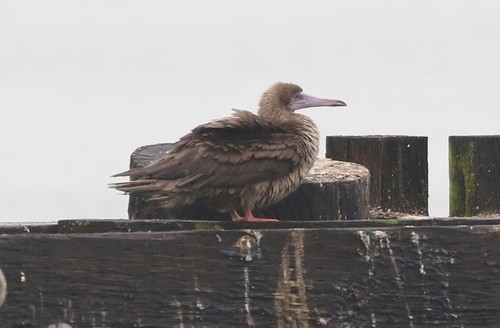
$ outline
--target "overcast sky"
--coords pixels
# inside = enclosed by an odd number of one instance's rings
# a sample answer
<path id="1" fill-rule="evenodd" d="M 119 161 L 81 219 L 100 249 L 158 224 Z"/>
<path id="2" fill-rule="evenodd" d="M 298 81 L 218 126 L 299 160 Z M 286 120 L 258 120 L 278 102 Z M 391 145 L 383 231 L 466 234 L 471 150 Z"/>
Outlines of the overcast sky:
<path id="1" fill-rule="evenodd" d="M 327 135 L 403 134 L 429 137 L 429 165 L 430 215 L 448 216 L 448 192 L 447 139 L 449 135 L 478 134 L 499 134 L 500 68 L 500 5 L 498 1 L 423 0 L 417 1 L 238 1 L 234 0 L 188 1 L 0 1 L 0 150 L 1 154 L 0 221 L 41 221 L 68 218 L 126 218 L 128 198 L 106 187 L 110 175 L 128 168 L 130 153 L 138 146 L 176 140 L 198 124 L 229 114 L 232 107 L 255 110 L 261 93 L 275 81 L 296 82 L 309 94 L 345 100 L 349 107 L 340 109 L 317 108 L 302 111 L 317 122 L 322 135 L 322 148 Z"/>

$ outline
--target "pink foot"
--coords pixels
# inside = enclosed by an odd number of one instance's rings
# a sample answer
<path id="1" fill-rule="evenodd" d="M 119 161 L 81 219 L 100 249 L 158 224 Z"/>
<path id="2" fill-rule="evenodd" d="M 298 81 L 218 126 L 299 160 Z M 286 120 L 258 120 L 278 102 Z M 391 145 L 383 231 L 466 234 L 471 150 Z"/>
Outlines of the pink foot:
<path id="1" fill-rule="evenodd" d="M 233 210 L 231 213 L 231 217 L 233 222 L 235 222 L 246 221 L 244 217 L 242 217 L 238 214 L 236 210 Z"/>
<path id="2" fill-rule="evenodd" d="M 258 218 L 254 217 L 250 209 L 245 209 L 245 217 L 247 221 L 252 222 L 277 222 L 280 220 L 269 218 Z"/>
<path id="3" fill-rule="evenodd" d="M 239 222 L 243 221 L 252 222 L 277 222 L 280 220 L 269 218 L 260 218 L 254 217 L 250 209 L 246 209 L 245 212 L 245 217 L 240 216 L 235 210 L 231 212 L 231 217 L 233 222 Z"/>

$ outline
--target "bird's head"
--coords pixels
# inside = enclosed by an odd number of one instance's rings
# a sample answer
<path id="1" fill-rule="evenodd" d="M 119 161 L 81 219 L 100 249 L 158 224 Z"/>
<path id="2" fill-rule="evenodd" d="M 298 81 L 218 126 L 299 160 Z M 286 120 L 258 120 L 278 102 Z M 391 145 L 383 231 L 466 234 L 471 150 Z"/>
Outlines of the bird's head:
<path id="1" fill-rule="evenodd" d="M 303 93 L 302 88 L 297 85 L 289 83 L 278 82 L 263 93 L 259 105 L 259 116 L 274 115 L 279 113 L 288 112 L 290 113 L 296 110 L 309 107 L 334 106 L 346 106 L 345 102 L 341 101 L 341 100 L 317 98 Z"/>

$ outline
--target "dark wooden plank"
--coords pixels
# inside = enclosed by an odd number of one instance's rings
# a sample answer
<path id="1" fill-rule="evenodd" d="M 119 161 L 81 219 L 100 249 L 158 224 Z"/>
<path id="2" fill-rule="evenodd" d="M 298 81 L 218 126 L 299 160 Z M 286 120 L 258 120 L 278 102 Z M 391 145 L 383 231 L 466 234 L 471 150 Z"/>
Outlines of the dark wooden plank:
<path id="1" fill-rule="evenodd" d="M 0 266 L 5 275 L 8 286 L 7 300 L 0 310 L 0 327 L 44 327 L 60 322 L 76 327 L 337 327 L 495 327 L 500 320 L 500 278 L 500 225 L 478 225 L 472 226 L 321 229 L 251 229 L 247 230 L 80 234 L 17 234 L 0 236 Z"/>
<path id="2" fill-rule="evenodd" d="M 369 171 L 362 166 L 353 163 L 325 160 L 318 160 L 305 181 L 298 190 L 281 201 L 266 208 L 254 211 L 256 215 L 276 218 L 287 221 L 308 220 L 330 220 L 361 219 L 368 218 L 369 214 L 368 200 L 369 194 Z M 164 209 L 159 207 L 157 203 L 146 201 L 144 196 L 137 194 L 130 194 L 128 211 L 130 219 L 138 220 L 143 219 L 156 219 L 221 220 L 228 220 L 230 215 L 220 213 L 196 203 L 191 205 L 173 209 Z M 130 167 L 133 168 L 142 167 L 164 156 L 172 148 L 172 144 L 156 144 L 158 145 L 144 146 L 139 148 L 132 153 Z"/>
<path id="3" fill-rule="evenodd" d="M 449 136 L 449 164 L 450 186 L 450 215 L 457 216 L 488 215 L 500 213 L 500 135 L 495 135 L 491 136 Z"/>
<path id="4" fill-rule="evenodd" d="M 485 225 L 500 225 L 500 217 L 470 217 L 448 218 L 414 217 L 378 220 L 348 220 L 326 221 L 283 221 L 267 223 L 249 222 L 216 221 L 196 220 L 126 220 L 84 219 L 60 220 L 58 223 L 58 232 L 63 234 L 80 233 L 138 232 L 157 232 L 180 231 L 212 231 L 262 229 L 270 230 L 283 229 L 309 229 L 352 228 L 382 228 L 405 227 L 441 227 L 466 225 L 470 227 Z"/>
<path id="5" fill-rule="evenodd" d="M 370 186 L 370 205 L 375 208 L 391 211 L 421 215 L 428 215 L 428 177 L 427 154 L 427 137 L 415 136 L 328 136 L 326 142 L 326 157 L 336 160 L 347 161 L 362 164 L 370 170 L 371 179 Z"/>
<path id="6" fill-rule="evenodd" d="M 40 222 L 27 222 L 23 223 L 15 222 L 10 223 L 0 223 L 0 234 L 28 233 L 58 233 L 58 225 L 56 222 L 52 223 Z"/>

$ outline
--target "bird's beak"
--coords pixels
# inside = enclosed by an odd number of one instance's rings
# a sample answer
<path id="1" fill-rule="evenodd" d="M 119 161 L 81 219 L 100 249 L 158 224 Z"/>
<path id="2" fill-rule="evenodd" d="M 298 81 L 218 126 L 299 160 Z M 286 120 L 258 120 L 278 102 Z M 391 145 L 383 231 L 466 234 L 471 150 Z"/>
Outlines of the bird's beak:
<path id="1" fill-rule="evenodd" d="M 290 106 L 291 109 L 294 110 L 311 107 L 332 106 L 346 106 L 346 103 L 340 100 L 332 99 L 326 99 L 318 98 L 301 93 L 291 101 Z"/>

